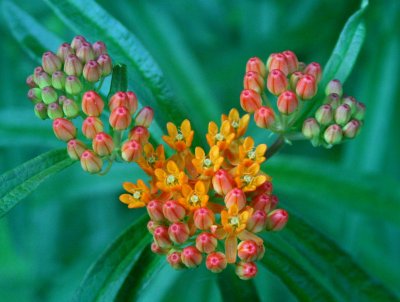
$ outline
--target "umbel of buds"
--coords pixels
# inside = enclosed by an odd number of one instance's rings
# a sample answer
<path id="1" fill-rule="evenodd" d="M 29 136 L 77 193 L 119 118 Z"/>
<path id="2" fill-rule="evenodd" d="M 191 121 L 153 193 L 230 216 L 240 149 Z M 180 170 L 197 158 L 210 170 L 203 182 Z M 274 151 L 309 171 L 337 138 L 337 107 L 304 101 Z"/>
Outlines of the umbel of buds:
<path id="1" fill-rule="evenodd" d="M 252 137 L 244 137 L 249 121 L 249 114 L 240 117 L 237 109 L 232 109 L 229 115 L 222 115 L 220 128 L 215 122 L 210 122 L 206 136 L 209 147 L 209 151 L 196 146 L 193 153 L 191 147 L 194 134 L 189 121 L 185 120 L 178 126 L 171 123 L 167 124 L 168 135 L 163 136 L 163 140 L 174 151 L 169 158 L 165 156 L 164 145 L 154 146 L 148 142 L 142 147 L 137 143 L 127 143 L 122 147 L 125 155 L 135 161 L 139 166 L 151 179 L 147 184 L 139 179 L 136 184 L 127 182 L 122 185 L 127 192 L 121 195 L 119 200 L 131 208 L 146 207 L 150 218 L 147 227 L 154 240 L 151 246 L 152 251 L 165 257 L 173 269 L 196 268 L 204 261 L 207 269 L 214 273 L 219 273 L 229 265 L 234 266 L 238 277 L 245 280 L 255 277 L 257 273 L 257 261 L 264 257 L 265 250 L 263 239 L 257 235 L 262 232 L 282 230 L 288 220 L 287 211 L 276 208 L 278 201 L 276 196 L 272 194 L 271 178 L 260 170 L 260 165 L 265 159 L 264 155 L 267 148 L 266 144 L 256 145 Z M 149 113 L 145 106 L 135 120 L 141 124 L 131 132 L 132 137 L 144 133 L 140 127 L 145 126 Z M 254 60 L 249 63 L 252 72 L 264 72 L 259 61 Z M 270 123 L 267 113 L 262 116 L 264 125 Z M 257 108 L 257 100 L 250 105 Z"/>
<path id="2" fill-rule="evenodd" d="M 329 147 L 354 138 L 359 134 L 362 126 L 365 113 L 365 105 L 354 98 L 350 96 L 343 96 L 343 90 L 341 82 L 338 80 L 332 80 L 327 85 L 325 92 L 326 93 L 324 104 L 317 109 L 314 116 L 304 121 L 302 131 L 303 135 L 315 146 L 321 145 L 325 147 Z"/>
<path id="3" fill-rule="evenodd" d="M 153 117 L 153 109 L 147 106 L 138 111 L 138 100 L 135 93 L 131 91 L 119 91 L 112 95 L 109 100 L 105 98 L 99 93 L 105 77 L 109 76 L 113 69 L 111 58 L 108 54 L 106 45 L 100 41 L 91 44 L 83 36 L 75 36 L 71 43 L 63 43 L 55 53 L 50 51 L 45 52 L 42 57 L 42 65 L 34 69 L 33 74 L 28 77 L 26 82 L 29 87 L 28 98 L 33 102 L 35 115 L 42 120 L 51 119 L 55 136 L 59 139 L 66 142 L 68 154 L 73 160 L 77 160 L 81 162 L 82 169 L 90 173 L 98 173 L 102 171 L 104 162 L 111 164 L 114 160 L 135 161 L 142 152 L 142 146 L 147 143 L 149 136 L 148 128 L 151 124 Z M 78 121 L 82 118 L 83 122 Z"/>

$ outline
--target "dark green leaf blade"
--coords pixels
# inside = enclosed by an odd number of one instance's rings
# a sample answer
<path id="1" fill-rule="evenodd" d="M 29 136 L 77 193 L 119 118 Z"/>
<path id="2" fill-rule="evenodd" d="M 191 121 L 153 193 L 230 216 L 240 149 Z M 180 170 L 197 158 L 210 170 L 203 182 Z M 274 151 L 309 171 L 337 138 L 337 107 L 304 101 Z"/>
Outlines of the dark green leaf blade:
<path id="1" fill-rule="evenodd" d="M 34 190 L 48 177 L 72 165 L 73 161 L 68 156 L 64 148 L 61 150 L 55 150 L 47 152 L 5 173 L 0 176 L 0 217 L 4 216 L 7 212 L 13 208 L 18 202 L 24 198 Z"/>
<path id="2" fill-rule="evenodd" d="M 112 78 L 110 88 L 108 95 L 108 99 L 109 98 L 114 94 L 119 91 L 127 91 L 128 82 L 127 77 L 127 68 L 125 64 L 117 64 L 113 66 Z"/>

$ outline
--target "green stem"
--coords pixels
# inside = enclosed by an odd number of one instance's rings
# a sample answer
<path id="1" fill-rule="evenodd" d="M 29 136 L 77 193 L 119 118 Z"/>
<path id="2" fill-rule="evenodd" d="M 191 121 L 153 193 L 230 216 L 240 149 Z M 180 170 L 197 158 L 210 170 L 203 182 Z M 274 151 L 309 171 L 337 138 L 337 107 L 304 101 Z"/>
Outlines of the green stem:
<path id="1" fill-rule="evenodd" d="M 273 155 L 279 151 L 285 144 L 285 140 L 284 136 L 280 135 L 271 146 L 267 149 L 266 156 L 266 160 L 270 159 Z"/>

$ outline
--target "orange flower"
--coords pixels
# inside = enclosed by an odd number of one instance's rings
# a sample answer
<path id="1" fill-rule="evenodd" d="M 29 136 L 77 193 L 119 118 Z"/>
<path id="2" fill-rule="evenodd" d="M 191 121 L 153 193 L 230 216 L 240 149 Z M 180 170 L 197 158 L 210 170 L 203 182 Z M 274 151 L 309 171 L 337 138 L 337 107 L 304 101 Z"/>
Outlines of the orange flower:
<path id="1" fill-rule="evenodd" d="M 250 162 L 245 162 L 237 166 L 236 173 L 235 181 L 238 187 L 242 189 L 245 192 L 254 191 L 257 187 L 261 185 L 266 181 L 272 179 L 268 176 L 259 174 L 260 168 L 259 163 L 255 163 L 248 161 Z"/>
<path id="2" fill-rule="evenodd" d="M 231 130 L 231 126 L 229 121 L 225 119 L 222 123 L 220 131 L 218 131 L 218 127 L 215 122 L 210 122 L 208 128 L 208 132 L 206 135 L 207 141 L 210 147 L 216 145 L 218 146 L 220 151 L 222 151 L 228 148 L 233 139 L 234 139 L 235 135 Z"/>
<path id="3" fill-rule="evenodd" d="M 163 140 L 173 149 L 179 152 L 183 151 L 187 148 L 191 146 L 194 134 L 194 132 L 191 128 L 190 121 L 186 119 L 181 123 L 179 130 L 172 122 L 167 123 L 168 136 L 162 136 Z"/>
<path id="4" fill-rule="evenodd" d="M 209 197 L 207 194 L 207 189 L 205 185 L 202 181 L 197 181 L 193 190 L 190 185 L 184 184 L 182 187 L 182 191 L 183 197 L 179 200 L 184 207 L 191 211 L 193 211 L 201 207 L 205 207 L 208 201 Z"/>
<path id="5" fill-rule="evenodd" d="M 157 180 L 156 185 L 161 191 L 167 192 L 180 191 L 183 184 L 187 183 L 187 177 L 185 173 L 178 168 L 177 164 L 174 161 L 170 160 L 167 162 L 166 169 L 155 169 L 154 173 L 155 173 Z"/>
<path id="6" fill-rule="evenodd" d="M 164 146 L 162 145 L 158 145 L 155 151 L 154 148 L 152 144 L 148 143 L 143 146 L 143 152 L 145 154 L 141 156 L 137 161 L 137 163 L 143 171 L 149 175 L 153 175 L 154 174 L 154 170 L 158 168 L 162 168 L 164 166 L 165 160 Z"/>
<path id="7" fill-rule="evenodd" d="M 230 125 L 231 125 L 231 129 L 235 135 L 235 139 L 239 138 L 244 135 L 247 130 L 250 118 L 250 114 L 246 114 L 240 118 L 237 109 L 231 109 L 228 116 L 227 117 L 224 113 L 222 116 L 222 122 L 227 121 L 225 120 L 229 121 Z"/>
<path id="8" fill-rule="evenodd" d="M 198 173 L 202 174 L 206 176 L 213 176 L 215 172 L 219 169 L 224 159 L 220 154 L 219 148 L 216 144 L 210 149 L 208 157 L 207 157 L 204 151 L 201 147 L 196 147 L 195 152 L 195 157 L 192 161 L 192 162 L 196 169 Z"/>
<path id="9" fill-rule="evenodd" d="M 264 155 L 267 149 L 267 145 L 265 144 L 261 144 L 256 147 L 254 147 L 254 140 L 250 137 L 246 137 L 242 145 L 239 146 L 239 158 L 241 162 L 246 161 L 244 160 L 249 160 L 256 163 L 261 164 L 265 159 Z"/>
<path id="10" fill-rule="evenodd" d="M 129 182 L 125 182 L 123 183 L 123 187 L 126 191 L 130 193 L 131 194 L 123 194 L 119 196 L 120 201 L 128 205 L 128 208 L 135 208 L 144 207 L 146 206 L 150 199 L 150 193 L 149 189 L 142 180 L 138 180 L 137 185 L 134 184 Z"/>

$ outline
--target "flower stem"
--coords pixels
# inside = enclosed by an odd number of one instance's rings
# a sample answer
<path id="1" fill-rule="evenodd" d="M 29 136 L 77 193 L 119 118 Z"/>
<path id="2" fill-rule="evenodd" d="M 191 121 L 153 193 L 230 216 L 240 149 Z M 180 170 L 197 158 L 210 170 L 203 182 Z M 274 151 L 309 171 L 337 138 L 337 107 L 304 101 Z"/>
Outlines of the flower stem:
<path id="1" fill-rule="evenodd" d="M 285 140 L 283 136 L 281 135 L 280 135 L 271 146 L 267 149 L 266 154 L 266 160 L 268 160 L 270 158 L 282 148 L 285 144 Z"/>

